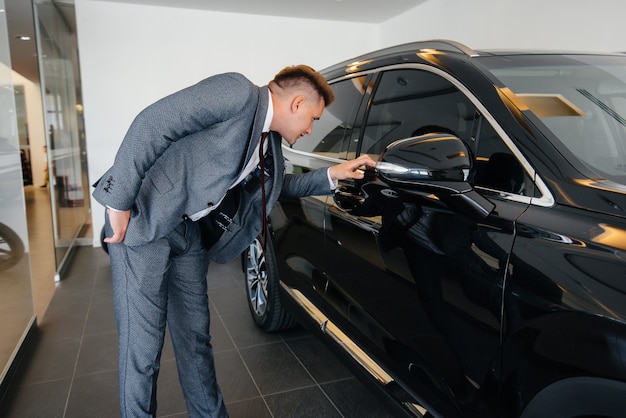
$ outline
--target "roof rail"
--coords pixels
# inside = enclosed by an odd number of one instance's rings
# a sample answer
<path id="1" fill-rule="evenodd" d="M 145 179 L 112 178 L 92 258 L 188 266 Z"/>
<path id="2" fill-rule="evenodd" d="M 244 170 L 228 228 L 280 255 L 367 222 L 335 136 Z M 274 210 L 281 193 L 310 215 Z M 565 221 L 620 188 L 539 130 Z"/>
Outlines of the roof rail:
<path id="1" fill-rule="evenodd" d="M 350 63 L 360 61 L 364 61 L 385 56 L 390 56 L 411 53 L 418 50 L 427 49 L 432 49 L 450 52 L 461 53 L 469 57 L 481 55 L 472 49 L 461 43 L 455 41 L 444 39 L 432 39 L 430 40 L 418 41 L 401 44 L 369 52 L 364 54 L 326 68 L 322 71 L 326 72 L 343 68 Z"/>
<path id="2" fill-rule="evenodd" d="M 479 56 L 478 52 L 459 42 L 451 40 L 443 39 L 432 39 L 434 40 L 429 40 L 418 43 L 433 43 L 437 45 L 442 45 L 452 47 L 454 51 L 460 52 L 468 56 Z M 440 47 L 436 49 L 448 50 L 448 48 Z"/>
<path id="3" fill-rule="evenodd" d="M 417 49 L 428 49 L 428 48 L 452 52 L 456 52 L 464 54 L 468 56 L 479 56 L 478 52 L 475 51 L 463 44 L 455 41 L 443 39 L 433 39 L 429 40 L 412 42 L 384 48 L 356 57 L 356 59 L 361 60 L 376 57 L 383 55 L 390 55 L 408 52 Z"/>

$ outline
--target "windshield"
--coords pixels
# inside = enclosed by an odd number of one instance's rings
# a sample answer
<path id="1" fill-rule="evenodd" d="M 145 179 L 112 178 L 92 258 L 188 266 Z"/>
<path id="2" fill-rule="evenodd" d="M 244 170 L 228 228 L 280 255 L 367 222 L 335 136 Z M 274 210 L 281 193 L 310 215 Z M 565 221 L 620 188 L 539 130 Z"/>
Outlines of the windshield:
<path id="1" fill-rule="evenodd" d="M 534 112 L 561 143 L 556 145 L 565 147 L 599 176 L 626 185 L 626 56 L 580 55 L 535 55 L 481 56 L 480 61 L 529 108 Z"/>

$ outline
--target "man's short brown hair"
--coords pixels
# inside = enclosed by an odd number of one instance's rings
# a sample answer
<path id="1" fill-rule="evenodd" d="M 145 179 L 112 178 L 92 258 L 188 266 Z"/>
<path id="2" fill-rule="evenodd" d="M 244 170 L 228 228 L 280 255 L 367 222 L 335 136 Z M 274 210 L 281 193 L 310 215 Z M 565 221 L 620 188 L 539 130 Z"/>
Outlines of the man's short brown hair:
<path id="1" fill-rule="evenodd" d="M 293 87 L 302 83 L 310 85 L 324 100 L 325 106 L 329 106 L 334 100 L 334 94 L 332 89 L 322 75 L 309 66 L 305 65 L 295 65 L 286 67 L 278 73 L 272 81 L 282 88 L 286 88 Z"/>

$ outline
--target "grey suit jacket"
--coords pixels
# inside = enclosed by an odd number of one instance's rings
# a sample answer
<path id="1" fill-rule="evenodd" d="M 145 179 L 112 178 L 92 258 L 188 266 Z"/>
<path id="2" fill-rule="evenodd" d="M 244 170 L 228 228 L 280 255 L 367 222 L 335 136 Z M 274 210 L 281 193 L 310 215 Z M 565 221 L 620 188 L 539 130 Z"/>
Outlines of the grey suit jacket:
<path id="1" fill-rule="evenodd" d="M 95 185 L 93 196 L 100 204 L 121 210 L 131 210 L 131 219 L 123 242 L 130 246 L 142 245 L 166 235 L 188 216 L 220 201 L 228 189 L 237 179 L 259 143 L 268 107 L 268 86 L 257 87 L 239 73 L 228 73 L 207 78 L 194 85 L 166 97 L 147 107 L 133 121 L 118 151 L 113 165 Z M 275 172 L 266 192 L 268 212 L 282 193 L 292 197 L 331 193 L 325 170 L 314 171 L 303 175 L 284 175 L 284 163 L 280 145 L 280 135 L 272 133 L 269 144 L 273 152 Z M 237 256 L 255 238 L 261 227 L 260 202 L 258 198 L 250 202 L 233 227 L 241 230 L 236 234 L 225 234 L 210 254 L 213 259 L 224 261 Z"/>

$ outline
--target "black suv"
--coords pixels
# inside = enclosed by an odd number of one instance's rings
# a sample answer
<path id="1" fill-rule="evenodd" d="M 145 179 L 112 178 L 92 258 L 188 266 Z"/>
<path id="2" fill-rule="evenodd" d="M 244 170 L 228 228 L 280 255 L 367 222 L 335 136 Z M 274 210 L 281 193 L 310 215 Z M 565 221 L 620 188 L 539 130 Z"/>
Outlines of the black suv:
<path id="1" fill-rule="evenodd" d="M 411 416 L 464 417 L 625 417 L 626 404 L 626 54 L 561 53 L 510 51 L 475 51 L 452 41 L 435 40 L 401 45 L 366 54 L 323 71 L 337 97 L 314 128 L 314 134 L 283 150 L 295 173 L 323 167 L 366 153 L 378 161 L 377 170 L 367 171 L 365 180 L 341 182 L 334 195 L 280 201 L 270 215 L 270 239 L 264 253 L 257 241 L 244 256 L 249 304 L 254 321 L 264 330 L 283 330 L 298 321 L 313 330 L 342 358 L 362 370 Z"/>

